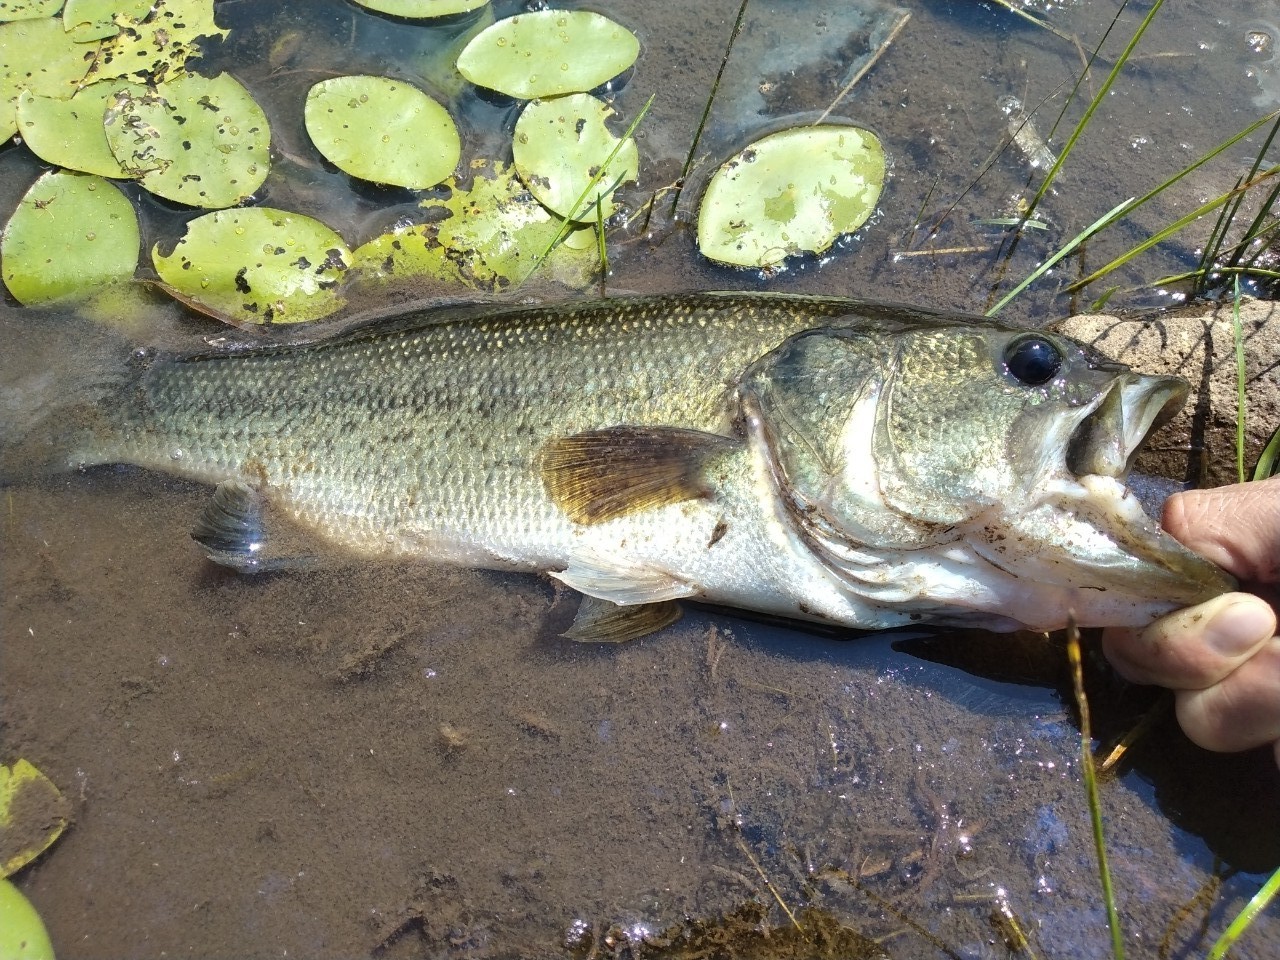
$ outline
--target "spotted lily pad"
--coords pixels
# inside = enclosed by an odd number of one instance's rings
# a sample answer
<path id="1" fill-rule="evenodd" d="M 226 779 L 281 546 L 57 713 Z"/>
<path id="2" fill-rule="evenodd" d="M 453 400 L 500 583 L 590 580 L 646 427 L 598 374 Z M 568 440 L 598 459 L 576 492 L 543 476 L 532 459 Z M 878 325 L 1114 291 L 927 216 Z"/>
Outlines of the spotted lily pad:
<path id="1" fill-rule="evenodd" d="M 456 125 L 445 108 L 417 88 L 402 81 L 373 76 L 343 76 L 315 83 L 308 94 L 304 110 L 306 130 L 321 153 L 339 169 L 365 180 L 422 190 L 434 186 L 454 172 L 461 155 L 461 143 Z"/>
<path id="2" fill-rule="evenodd" d="M 115 36 L 121 31 L 117 18 L 138 22 L 145 18 L 150 10 L 153 0 L 68 0 L 62 12 L 63 26 L 78 42 L 88 42 Z"/>
<path id="3" fill-rule="evenodd" d="M 587 94 L 575 94 L 548 100 L 537 100 L 526 106 L 515 126 L 512 158 L 521 178 L 541 203 L 559 216 L 579 220 L 594 219 L 598 197 L 603 216 L 609 217 L 614 209 L 611 194 L 618 183 L 635 180 L 638 173 L 638 153 L 634 139 L 629 138 L 623 143 L 609 131 L 605 121 L 615 113 L 607 104 Z M 610 166 L 596 177 L 607 161 Z"/>
<path id="4" fill-rule="evenodd" d="M 428 277 L 490 292 L 521 283 L 535 267 L 535 260 L 551 245 L 563 221 L 551 215 L 525 188 L 512 169 L 496 162 L 473 165 L 474 174 L 469 191 L 450 181 L 451 195 L 447 200 L 423 203 L 427 209 L 445 207 L 449 216 L 382 235 L 355 249 L 354 265 L 364 276 L 380 280 Z M 574 250 L 566 243 L 554 249 L 539 272 L 572 287 L 586 287 L 599 263 L 594 242 L 585 250 Z"/>
<path id="5" fill-rule="evenodd" d="M 8 877 L 36 858 L 57 840 L 70 820 L 70 804 L 53 783 L 33 765 L 24 759 L 19 759 L 11 766 L 0 765 L 0 877 Z"/>
<path id="6" fill-rule="evenodd" d="M 5 22 L 32 19 L 51 16 L 57 13 L 64 0 L 0 0 L 0 22 Z"/>
<path id="7" fill-rule="evenodd" d="M 83 81 L 93 62 L 97 45 L 79 44 L 65 33 L 60 20 L 53 18 L 0 23 L 0 139 L 7 139 L 17 131 L 16 108 L 18 98 L 25 89 L 36 95 L 69 98 Z"/>
<path id="8" fill-rule="evenodd" d="M 137 264 L 140 232 L 132 204 L 113 186 L 101 177 L 69 172 L 53 172 L 42 175 L 23 197 L 0 237 L 0 254 L 4 283 L 16 299 L 27 305 L 86 295 L 106 283 L 131 277 Z"/>
<path id="9" fill-rule="evenodd" d="M 354 0 L 357 4 L 368 9 L 398 17 L 409 19 L 430 19 L 455 15 L 477 9 L 487 4 L 490 0 Z"/>
<path id="10" fill-rule="evenodd" d="M 156 84 L 165 82 L 181 74 L 187 61 L 201 52 L 197 41 L 203 37 L 223 37 L 229 33 L 214 22 L 214 0 L 154 0 L 137 16 L 133 16 L 131 7 L 120 8 L 131 12 L 115 12 L 113 18 L 119 32 L 102 43 L 101 54 L 95 58 L 88 74 L 89 81 L 108 79 L 127 79 Z"/>
<path id="11" fill-rule="evenodd" d="M 265 114 L 242 85 L 227 73 L 210 79 L 196 74 L 185 74 L 155 90 L 130 84 L 107 110 L 104 120 L 107 139 L 113 154 L 125 170 L 138 178 L 146 189 L 162 197 L 196 207 L 217 208 L 239 203 L 257 190 L 269 172 L 270 131 Z"/>
<path id="12" fill-rule="evenodd" d="M 529 99 L 592 90 L 626 70 L 636 61 L 640 43 L 632 32 L 602 15 L 587 11 L 546 10 L 522 14 L 499 21 L 472 39 L 458 59 L 458 70 L 471 82 L 516 98 Z"/>
<path id="13" fill-rule="evenodd" d="M 351 253 L 339 235 L 315 219 L 271 208 L 257 207 L 213 212 L 189 221 L 186 233 L 168 256 L 160 254 L 158 245 L 152 252 L 153 263 L 162 280 L 180 296 L 233 323 L 293 323 L 319 319 L 344 305 L 338 287 L 351 260 Z"/>
<path id="14" fill-rule="evenodd" d="M 114 84 L 100 83 L 85 88 L 69 99 L 37 96 L 25 90 L 18 100 L 18 128 L 24 142 L 39 157 L 49 163 L 66 168 L 118 179 L 130 178 L 133 174 L 123 168 L 110 149 L 103 126 L 104 114 L 116 91 Z"/>
<path id="15" fill-rule="evenodd" d="M 762 267 L 777 264 L 788 256 L 804 252 L 822 253 L 841 235 L 857 230 L 872 214 L 884 183 L 885 159 L 882 145 L 874 133 L 844 124 L 790 128 L 758 140 L 723 164 L 707 186 L 698 215 L 698 245 L 704 256 L 721 263 L 744 267 Z"/>

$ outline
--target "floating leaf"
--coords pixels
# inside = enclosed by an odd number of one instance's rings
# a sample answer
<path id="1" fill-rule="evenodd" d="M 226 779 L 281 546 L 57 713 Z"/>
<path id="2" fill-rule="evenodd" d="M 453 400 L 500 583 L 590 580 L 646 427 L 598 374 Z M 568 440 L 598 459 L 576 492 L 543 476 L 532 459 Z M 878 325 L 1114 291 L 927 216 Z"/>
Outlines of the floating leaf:
<path id="1" fill-rule="evenodd" d="M 164 198 L 199 207 L 213 208 L 231 206 L 247 198 L 261 185 L 269 171 L 270 132 L 266 116 L 246 89 L 228 73 L 212 78 L 187 73 L 155 90 L 129 85 L 106 111 L 104 122 L 108 142 L 118 162 L 148 190 Z"/>
<path id="2" fill-rule="evenodd" d="M 477 9 L 487 4 L 490 0 L 354 0 L 357 4 L 368 9 L 407 19 L 430 19 L 455 15 Z"/>
<path id="3" fill-rule="evenodd" d="M 458 70 L 473 83 L 522 100 L 592 90 L 631 67 L 639 54 L 639 41 L 629 30 L 601 15 L 587 11 L 547 10 L 522 14 L 499 21 L 475 37 L 458 58 Z"/>
<path id="4" fill-rule="evenodd" d="M 340 308 L 344 302 L 337 288 L 351 260 L 351 253 L 339 235 L 317 220 L 280 210 L 261 207 L 219 211 L 193 219 L 187 225 L 187 231 L 168 256 L 160 255 L 158 245 L 151 253 L 161 279 L 180 295 L 235 323 L 294 323 L 318 319 Z"/>
<path id="5" fill-rule="evenodd" d="M 18 100 L 18 128 L 24 142 L 40 158 L 54 165 L 111 178 L 128 179 L 133 175 L 121 166 L 110 149 L 103 125 L 105 111 L 115 92 L 115 85 L 103 83 L 89 86 L 68 99 L 38 96 L 25 91 Z"/>
<path id="6" fill-rule="evenodd" d="M 145 19 L 154 0 L 67 0 L 62 15 L 64 30 L 72 34 L 76 42 L 86 42 L 113 37 L 119 33 L 120 27 L 117 18 L 129 18 L 133 23 Z"/>
<path id="7" fill-rule="evenodd" d="M 454 172 L 462 153 L 458 130 L 446 109 L 417 88 L 402 81 L 372 76 L 344 76 L 316 83 L 308 93 L 304 111 L 306 130 L 321 153 L 338 168 L 361 179 L 415 189 L 425 189 L 436 185 Z"/>
<path id="8" fill-rule="evenodd" d="M 83 81 L 93 60 L 98 46 L 79 44 L 65 33 L 59 20 L 47 18 L 0 24 L 0 139 L 7 139 L 16 132 L 16 106 L 19 95 L 26 89 L 36 95 L 69 98 Z"/>
<path id="9" fill-rule="evenodd" d="M 0 0 L 0 21 L 18 21 L 53 16 L 62 5 L 63 0 Z"/>
<path id="10" fill-rule="evenodd" d="M 768 136 L 747 147 L 720 167 L 705 190 L 698 216 L 698 245 L 704 256 L 733 266 L 760 267 L 776 264 L 788 256 L 803 252 L 822 253 L 839 237 L 860 227 L 874 210 L 884 182 L 885 160 L 880 140 L 868 131 L 850 126 L 828 125 L 792 128 Z"/>
<path id="11" fill-rule="evenodd" d="M 53 960 L 54 954 L 49 936 L 37 911 L 17 887 L 7 879 L 0 879 L 0 956 L 7 960 Z"/>
<path id="12" fill-rule="evenodd" d="M 4 282 L 15 298 L 26 305 L 85 295 L 104 284 L 132 277 L 138 260 L 139 231 L 135 210 L 121 192 L 101 177 L 69 172 L 50 172 L 39 178 L 23 197 L 0 238 Z"/>
<path id="13" fill-rule="evenodd" d="M 607 104 L 587 94 L 574 94 L 549 100 L 537 100 L 526 106 L 515 126 L 513 146 L 514 164 L 522 179 L 537 199 L 555 213 L 563 217 L 583 220 L 596 218 L 596 199 L 600 197 L 603 216 L 608 218 L 615 209 L 610 196 L 617 183 L 636 180 L 638 172 L 638 152 L 634 140 L 629 138 L 618 150 L 610 166 L 589 191 L 591 181 L 619 144 L 619 139 L 610 132 L 604 121 L 615 113 Z"/>
<path id="14" fill-rule="evenodd" d="M 19 759 L 10 767 L 0 765 L 0 877 L 8 877 L 35 859 L 57 840 L 67 825 L 70 815 L 69 803 L 53 783 L 33 765 L 24 759 Z"/>
<path id="15" fill-rule="evenodd" d="M 450 181 L 452 193 L 448 199 L 423 203 L 429 209 L 444 207 L 450 216 L 380 236 L 357 248 L 353 255 L 354 268 L 366 276 L 384 280 L 426 276 L 486 291 L 502 289 L 519 282 L 529 274 L 535 260 L 559 232 L 561 221 L 549 213 L 522 185 L 513 169 L 495 162 L 491 167 L 476 165 L 470 190 L 465 190 Z M 574 287 L 585 287 L 598 264 L 594 245 L 583 251 L 571 249 L 567 245 L 555 248 L 545 268 L 558 281 Z"/>
<path id="16" fill-rule="evenodd" d="M 197 40 L 203 37 L 225 37 L 229 32 L 218 27 L 214 19 L 213 0 L 154 0 L 138 17 L 122 12 L 114 13 L 114 21 L 120 28 L 117 34 L 105 41 L 88 74 L 88 82 L 106 79 L 128 79 L 155 84 L 162 83 L 180 75 L 189 59 L 201 53 Z"/>

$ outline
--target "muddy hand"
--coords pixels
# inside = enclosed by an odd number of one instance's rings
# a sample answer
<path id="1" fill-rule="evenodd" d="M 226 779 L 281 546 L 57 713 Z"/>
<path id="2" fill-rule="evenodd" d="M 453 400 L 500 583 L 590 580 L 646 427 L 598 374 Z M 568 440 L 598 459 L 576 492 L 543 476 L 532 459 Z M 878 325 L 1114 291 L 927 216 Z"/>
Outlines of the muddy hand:
<path id="1" fill-rule="evenodd" d="M 1256 593 L 1231 593 L 1165 616 L 1144 629 L 1109 629 L 1103 636 L 1104 650 L 1119 672 L 1133 681 L 1162 685 L 1175 691 L 1178 721 L 1191 740 L 1210 750 L 1235 751 L 1271 743 L 1280 765 L 1280 647 L 1274 603 L 1280 580 L 1280 479 L 1177 494 L 1166 503 L 1162 524 L 1177 540 L 1231 572 Z"/>

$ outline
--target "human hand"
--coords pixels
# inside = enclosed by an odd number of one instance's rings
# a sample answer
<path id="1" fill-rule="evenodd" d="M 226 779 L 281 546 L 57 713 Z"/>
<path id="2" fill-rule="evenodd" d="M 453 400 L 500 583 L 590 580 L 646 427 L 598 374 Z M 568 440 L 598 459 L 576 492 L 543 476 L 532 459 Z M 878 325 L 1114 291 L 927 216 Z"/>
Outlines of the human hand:
<path id="1" fill-rule="evenodd" d="M 1280 766 L 1280 641 L 1274 604 L 1280 579 L 1280 476 L 1264 481 L 1176 494 L 1165 504 L 1162 524 L 1172 536 L 1236 576 L 1252 593 L 1231 593 L 1167 615 L 1143 629 L 1111 628 L 1103 633 L 1104 652 L 1119 673 L 1135 682 L 1160 685 L 1174 690 L 1178 722 L 1191 740 L 1210 750 L 1231 752 L 1271 743 Z"/>

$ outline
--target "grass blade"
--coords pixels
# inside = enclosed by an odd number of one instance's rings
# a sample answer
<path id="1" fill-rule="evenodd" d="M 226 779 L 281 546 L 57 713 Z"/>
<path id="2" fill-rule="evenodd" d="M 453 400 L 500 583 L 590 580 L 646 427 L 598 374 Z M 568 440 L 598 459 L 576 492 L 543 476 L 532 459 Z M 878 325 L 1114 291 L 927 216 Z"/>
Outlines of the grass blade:
<path id="1" fill-rule="evenodd" d="M 1246 370 L 1243 329 L 1240 318 L 1240 278 L 1238 272 L 1234 278 L 1233 323 L 1233 334 L 1237 371 L 1237 412 L 1236 421 L 1237 431 L 1236 446 L 1238 482 L 1242 483 L 1246 481 L 1245 460 L 1245 443 L 1247 408 L 1246 389 Z"/>
<path id="2" fill-rule="evenodd" d="M 1213 946 L 1208 955 L 1208 960 L 1222 960 L 1227 954 L 1231 947 L 1247 929 L 1259 913 L 1265 910 L 1277 893 L 1280 893 L 1280 870 L 1277 870 L 1254 896 Z"/>
<path id="3" fill-rule="evenodd" d="M 1047 192 L 1078 140 L 1088 126 L 1093 115 L 1106 97 L 1125 64 L 1135 48 L 1163 5 L 1164 0 L 1155 0 L 1150 10 L 1129 41 L 1127 45 L 1069 137 L 1028 208 L 1027 213 L 1028 218 Z"/>
<path id="4" fill-rule="evenodd" d="M 1096 854 L 1110 932 L 1114 960 L 1125 960 L 1124 944 L 1107 857 L 1095 766 L 1092 751 L 1091 717 L 1083 683 L 1083 673 L 1079 631 L 1072 618 L 1067 629 L 1067 650 L 1072 676 L 1073 688 L 1081 723 L 1081 753 L 1082 773 L 1086 789 Z"/>
<path id="5" fill-rule="evenodd" d="M 1069 241 L 1065 246 L 1041 265 L 985 313 L 986 317 L 993 317 L 1005 306 L 1032 283 L 1045 273 L 1082 243 L 1126 212 L 1134 202 L 1132 197 L 1118 205 Z"/>
<path id="6" fill-rule="evenodd" d="M 1265 479 L 1277 474 L 1280 466 L 1280 427 L 1278 427 L 1264 448 L 1259 457 L 1253 473 L 1253 481 Z"/>
<path id="7" fill-rule="evenodd" d="M 694 162 L 694 158 L 720 84 L 734 45 L 743 27 L 749 0 L 742 0 L 740 7 L 727 44 L 722 57 L 721 63 L 711 87 L 685 161 L 677 181 L 670 210 L 672 218 L 675 217 L 685 182 Z"/>
<path id="8" fill-rule="evenodd" d="M 1231 201 L 1235 196 L 1280 172 L 1280 166 L 1276 166 L 1264 172 L 1255 179 L 1205 203 L 1195 210 L 1180 218 L 1086 277 L 1069 285 L 1067 290 L 1078 290 L 1123 265 L 1136 256 L 1155 246 L 1198 220 L 1206 214 Z"/>

